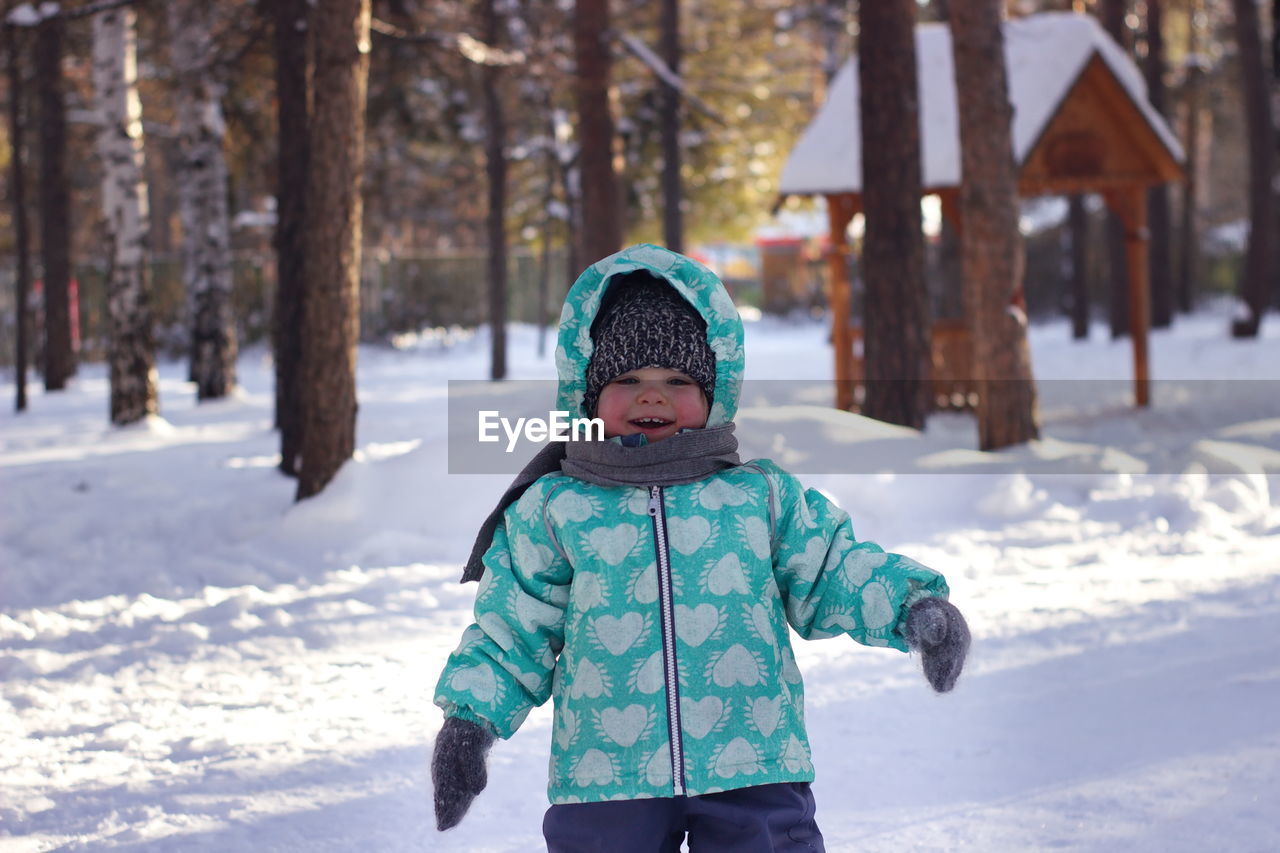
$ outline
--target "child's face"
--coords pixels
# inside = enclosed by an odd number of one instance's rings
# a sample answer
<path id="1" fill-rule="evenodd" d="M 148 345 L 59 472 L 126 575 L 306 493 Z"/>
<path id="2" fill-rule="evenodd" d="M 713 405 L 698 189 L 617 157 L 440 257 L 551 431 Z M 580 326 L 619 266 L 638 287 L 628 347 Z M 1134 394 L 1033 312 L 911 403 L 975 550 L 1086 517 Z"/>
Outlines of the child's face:
<path id="1" fill-rule="evenodd" d="M 611 380 L 600 392 L 595 414 L 603 421 L 606 437 L 643 433 L 649 442 L 659 441 L 676 434 L 682 428 L 704 428 L 708 414 L 708 406 L 704 395 L 697 383 L 684 373 L 668 368 L 647 367 L 626 372 Z"/>

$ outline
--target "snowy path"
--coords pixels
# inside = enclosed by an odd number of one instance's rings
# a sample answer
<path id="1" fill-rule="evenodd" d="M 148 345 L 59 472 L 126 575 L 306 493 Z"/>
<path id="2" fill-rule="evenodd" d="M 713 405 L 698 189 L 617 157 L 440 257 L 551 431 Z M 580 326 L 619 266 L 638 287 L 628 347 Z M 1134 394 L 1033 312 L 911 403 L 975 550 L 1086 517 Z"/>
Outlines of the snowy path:
<path id="1" fill-rule="evenodd" d="M 165 420 L 124 431 L 105 430 L 105 380 L 90 366 L 67 395 L 34 397 L 28 415 L 0 419 L 0 853 L 43 850 L 539 850 L 550 709 L 538 709 L 515 739 L 494 747 L 490 785 L 459 830 L 439 836 L 430 819 L 426 758 L 441 716 L 429 701 L 436 674 L 468 618 L 472 589 L 454 582 L 475 524 L 505 481 L 446 475 L 443 379 L 482 376 L 484 343 L 476 338 L 441 352 L 362 352 L 361 454 L 320 499 L 292 507 L 292 484 L 273 472 L 269 374 L 258 353 L 244 356 L 239 399 L 195 408 L 177 365 L 162 370 Z M 776 420 L 796 451 L 853 454 L 889 449 L 897 473 L 807 476 L 852 512 L 859 533 L 945 570 L 976 632 L 972 663 L 955 694 L 931 696 L 910 657 L 835 641 L 798 643 L 818 772 L 819 819 L 831 850 L 1280 850 L 1280 549 L 1280 473 L 1266 453 L 1280 450 L 1279 404 L 1247 383 L 1219 383 L 1223 404 L 1169 401 L 1137 417 L 1097 397 L 1047 412 L 1047 442 L 1024 454 L 974 454 L 965 418 L 949 416 L 908 438 L 845 415 L 833 427 L 814 409 L 746 413 Z M 1189 379 L 1276 378 L 1280 341 L 1274 335 L 1246 349 L 1227 341 L 1215 317 L 1152 340 L 1157 375 Z M 1123 346 L 1063 347 L 1061 326 L 1037 331 L 1036 366 L 1043 377 L 1124 377 Z M 811 327 L 753 330 L 758 377 L 780 364 L 805 364 L 821 379 L 827 362 Z M 524 329 L 516 343 L 523 377 L 546 376 Z M 1157 473 L 1127 473 L 1117 459 L 1136 460 Z M 1234 443 L 1230 465 L 1211 441 Z"/>

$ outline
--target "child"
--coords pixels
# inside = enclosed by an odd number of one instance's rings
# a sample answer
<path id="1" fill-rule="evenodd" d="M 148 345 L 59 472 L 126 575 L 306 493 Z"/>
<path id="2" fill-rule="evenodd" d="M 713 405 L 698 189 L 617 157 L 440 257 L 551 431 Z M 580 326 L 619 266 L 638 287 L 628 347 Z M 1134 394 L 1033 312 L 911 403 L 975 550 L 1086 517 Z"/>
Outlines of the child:
<path id="1" fill-rule="evenodd" d="M 676 851 L 687 833 L 694 850 L 823 850 L 809 784 L 815 776 L 804 726 L 802 680 L 790 647 L 789 627 L 809 640 L 847 634 L 863 644 L 921 650 L 926 677 L 939 693 L 953 687 L 967 652 L 969 632 L 940 574 L 868 542 L 856 542 L 848 515 L 768 460 L 740 463 L 732 431 L 743 366 L 741 319 L 719 279 L 697 261 L 658 247 L 640 244 L 601 261 L 582 273 L 566 298 L 559 331 L 557 409 L 604 420 L 606 441 L 551 443 L 515 481 L 483 529 L 463 580 L 479 579 L 474 620 L 440 676 L 435 701 L 447 714 L 432 759 L 439 829 L 456 826 L 486 782 L 485 756 L 495 737 L 510 738 L 532 708 L 554 698 L 553 742 L 544 832 L 549 850 Z"/>

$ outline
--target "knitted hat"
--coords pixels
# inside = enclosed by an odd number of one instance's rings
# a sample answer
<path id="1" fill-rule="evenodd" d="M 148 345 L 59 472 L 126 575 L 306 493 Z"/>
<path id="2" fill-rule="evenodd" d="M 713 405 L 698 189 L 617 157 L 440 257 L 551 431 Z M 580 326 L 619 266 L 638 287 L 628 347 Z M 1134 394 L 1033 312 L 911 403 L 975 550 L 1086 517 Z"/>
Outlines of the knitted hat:
<path id="1" fill-rule="evenodd" d="M 583 408 L 590 415 L 594 415 L 600 391 L 611 380 L 628 371 L 649 367 L 674 369 L 686 374 L 701 387 L 709 407 L 712 402 L 716 373 L 715 356 L 706 340 L 707 323 L 692 306 L 666 282 L 641 271 L 621 277 L 612 283 L 602 302 L 591 330 L 594 348 L 587 370 Z"/>

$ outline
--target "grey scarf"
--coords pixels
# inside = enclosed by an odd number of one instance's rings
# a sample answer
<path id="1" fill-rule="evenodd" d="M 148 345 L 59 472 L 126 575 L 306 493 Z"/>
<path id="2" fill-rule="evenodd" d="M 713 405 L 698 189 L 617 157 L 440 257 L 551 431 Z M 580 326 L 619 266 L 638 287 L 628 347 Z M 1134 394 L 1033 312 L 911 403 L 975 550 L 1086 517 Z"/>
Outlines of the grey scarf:
<path id="1" fill-rule="evenodd" d="M 659 442 L 630 448 L 612 440 L 585 442 L 549 442 L 516 477 L 483 523 L 465 567 L 461 582 L 479 580 L 484 571 L 482 557 L 492 543 L 494 533 L 507 507 L 516 501 L 532 483 L 546 474 L 560 471 L 582 480 L 604 486 L 665 486 L 695 482 L 719 470 L 740 465 L 734 426 L 731 422 L 722 426 L 679 433 Z"/>

